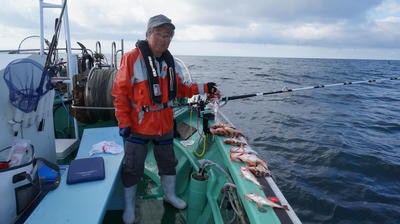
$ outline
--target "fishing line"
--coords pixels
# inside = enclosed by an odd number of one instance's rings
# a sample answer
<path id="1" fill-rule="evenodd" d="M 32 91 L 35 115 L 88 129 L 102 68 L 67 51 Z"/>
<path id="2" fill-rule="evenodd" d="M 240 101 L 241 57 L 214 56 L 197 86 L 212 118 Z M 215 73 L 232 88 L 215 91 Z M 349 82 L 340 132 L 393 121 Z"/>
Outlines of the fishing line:
<path id="1" fill-rule="evenodd" d="M 228 100 L 242 99 L 252 97 L 266 95 L 278 94 L 283 93 L 299 91 L 306 90 L 322 88 L 329 87 L 348 85 L 366 83 L 372 83 L 390 80 L 398 80 L 398 78 L 396 77 L 390 77 L 392 78 L 380 79 L 377 80 L 373 79 L 361 81 L 347 81 L 339 83 L 329 84 L 319 84 L 321 85 L 303 87 L 288 89 L 290 88 L 284 88 L 281 90 L 276 91 L 264 92 L 249 94 L 240 95 L 232 96 L 226 96 L 221 98 L 221 101 L 225 101 L 225 105 L 226 104 Z"/>

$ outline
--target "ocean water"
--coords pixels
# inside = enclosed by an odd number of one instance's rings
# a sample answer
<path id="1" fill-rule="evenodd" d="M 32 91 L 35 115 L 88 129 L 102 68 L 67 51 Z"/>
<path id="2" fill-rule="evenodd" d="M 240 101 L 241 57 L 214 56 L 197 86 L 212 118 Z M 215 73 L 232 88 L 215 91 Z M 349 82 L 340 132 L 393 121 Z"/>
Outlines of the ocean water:
<path id="1" fill-rule="evenodd" d="M 376 83 L 358 84 L 255 97 L 231 101 L 221 109 L 230 120 L 249 137 L 249 143 L 269 165 L 277 184 L 303 223 L 400 223 L 400 79 Z M 180 56 L 189 68 L 194 79 L 199 82 L 213 81 L 218 84 L 223 96 L 229 96 L 279 90 L 285 87 L 293 88 L 351 81 L 400 77 L 400 61 L 309 59 L 218 57 Z"/>

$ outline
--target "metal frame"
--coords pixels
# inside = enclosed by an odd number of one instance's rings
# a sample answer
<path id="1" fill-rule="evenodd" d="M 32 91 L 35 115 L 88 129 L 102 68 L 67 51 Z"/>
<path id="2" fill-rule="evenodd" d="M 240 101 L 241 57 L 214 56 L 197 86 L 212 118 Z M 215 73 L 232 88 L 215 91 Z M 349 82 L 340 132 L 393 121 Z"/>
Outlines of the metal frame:
<path id="1" fill-rule="evenodd" d="M 44 33 L 44 14 L 43 9 L 48 8 L 58 8 L 62 9 L 64 4 L 65 4 L 65 10 L 63 16 L 64 28 L 66 43 L 67 62 L 68 62 L 67 72 L 69 80 L 64 81 L 67 82 L 71 85 L 73 83 L 71 82 L 73 74 L 72 74 L 74 70 L 73 63 L 71 63 L 72 58 L 72 51 L 70 37 L 69 21 L 68 14 L 67 0 L 61 0 L 61 4 L 46 3 L 44 0 L 39 0 L 40 8 L 40 55 L 44 56 L 44 40 L 45 42 Z M 79 139 L 78 128 L 78 124 L 76 118 L 74 118 L 75 139 Z M 72 88 L 69 88 L 69 92 L 72 96 Z"/>

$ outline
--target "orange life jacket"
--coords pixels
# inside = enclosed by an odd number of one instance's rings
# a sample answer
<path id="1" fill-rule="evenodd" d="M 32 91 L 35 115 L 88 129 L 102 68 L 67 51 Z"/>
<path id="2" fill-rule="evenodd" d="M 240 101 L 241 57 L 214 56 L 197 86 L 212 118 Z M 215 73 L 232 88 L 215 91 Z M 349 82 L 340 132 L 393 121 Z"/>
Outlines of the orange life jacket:
<path id="1" fill-rule="evenodd" d="M 162 94 L 161 104 L 156 105 L 152 102 L 149 89 L 146 66 L 142 53 L 136 48 L 122 56 L 120 66 L 115 79 L 111 95 L 115 97 L 114 102 L 116 109 L 116 115 L 120 128 L 131 127 L 132 132 L 145 135 L 163 135 L 173 130 L 173 113 L 172 102 L 168 96 L 168 74 L 166 61 L 159 62 L 155 60 L 155 69 L 157 70 L 160 88 Z M 191 97 L 196 94 L 202 94 L 208 91 L 206 83 L 200 85 L 188 82 L 184 80 L 180 66 L 175 63 L 177 87 L 177 97 L 181 98 L 186 97 Z"/>

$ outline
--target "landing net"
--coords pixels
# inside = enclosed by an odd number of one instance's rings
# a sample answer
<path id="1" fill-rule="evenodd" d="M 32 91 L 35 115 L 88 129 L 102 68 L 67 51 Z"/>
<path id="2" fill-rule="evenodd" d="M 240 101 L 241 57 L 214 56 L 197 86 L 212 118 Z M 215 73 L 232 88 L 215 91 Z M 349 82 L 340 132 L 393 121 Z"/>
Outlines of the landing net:
<path id="1" fill-rule="evenodd" d="M 28 113 L 36 110 L 40 98 L 44 95 L 50 90 L 51 86 L 50 80 L 47 71 L 44 70 L 43 66 L 34 60 L 25 58 L 26 59 L 17 59 L 9 63 L 6 68 L 4 74 L 4 79 L 9 89 L 9 97 L 10 103 L 23 112 Z"/>

